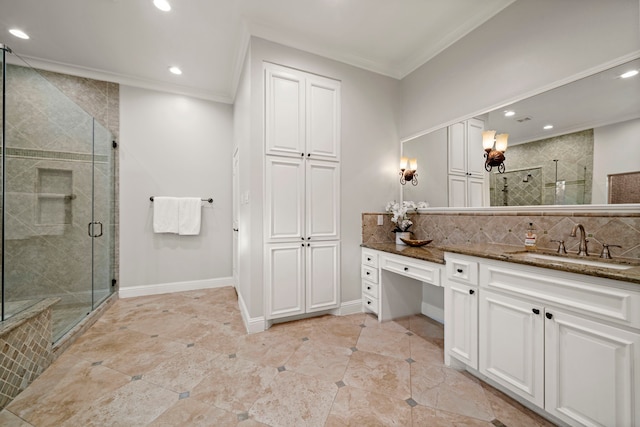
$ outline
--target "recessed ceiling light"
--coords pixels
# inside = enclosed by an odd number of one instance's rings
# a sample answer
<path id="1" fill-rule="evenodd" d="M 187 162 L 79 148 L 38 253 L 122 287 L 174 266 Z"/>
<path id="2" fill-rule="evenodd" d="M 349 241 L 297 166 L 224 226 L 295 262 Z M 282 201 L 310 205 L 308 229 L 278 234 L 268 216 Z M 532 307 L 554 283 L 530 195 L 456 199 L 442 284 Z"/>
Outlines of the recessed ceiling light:
<path id="1" fill-rule="evenodd" d="M 14 29 L 10 29 L 9 32 L 16 37 L 27 40 L 28 39 L 30 38 L 28 34 L 27 34 L 23 31 L 19 29 L 13 28 Z"/>
<path id="2" fill-rule="evenodd" d="M 180 75 L 182 74 L 182 70 L 178 67 L 176 66 L 171 66 L 170 68 L 169 66 L 169 71 L 174 74 L 176 75 Z"/>
<path id="3" fill-rule="evenodd" d="M 153 3 L 156 7 L 162 11 L 163 11 L 167 12 L 171 10 L 171 7 L 168 1 L 169 0 L 153 0 Z"/>
<path id="4" fill-rule="evenodd" d="M 515 115 L 515 112 L 510 110 L 506 110 L 504 113 L 504 116 L 507 117 L 511 117 Z"/>
<path id="5" fill-rule="evenodd" d="M 543 129 L 548 130 L 553 128 L 553 125 L 545 125 L 543 128 Z"/>
<path id="6" fill-rule="evenodd" d="M 624 73 L 619 76 L 622 78 L 627 78 L 632 77 L 638 74 L 640 72 L 637 70 L 631 70 L 629 71 Z"/>

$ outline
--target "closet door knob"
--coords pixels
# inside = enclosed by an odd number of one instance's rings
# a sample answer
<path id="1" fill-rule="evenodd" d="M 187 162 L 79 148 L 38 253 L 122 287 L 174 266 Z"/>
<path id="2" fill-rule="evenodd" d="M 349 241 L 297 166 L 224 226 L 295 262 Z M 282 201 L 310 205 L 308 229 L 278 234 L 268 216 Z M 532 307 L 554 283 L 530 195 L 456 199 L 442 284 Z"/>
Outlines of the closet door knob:
<path id="1" fill-rule="evenodd" d="M 472 295 L 476 292 L 472 289 L 470 289 L 469 292 L 470 295 Z"/>
<path id="2" fill-rule="evenodd" d="M 548 313 L 548 311 L 545 315 L 547 319 L 551 319 L 553 318 L 553 314 L 552 313 Z"/>
<path id="3" fill-rule="evenodd" d="M 408 267 L 404 267 L 404 271 L 406 272 L 410 270 L 409 269 Z"/>
<path id="4" fill-rule="evenodd" d="M 532 312 L 537 315 L 540 313 L 540 310 L 535 308 L 534 309 L 533 307 Z"/>
<path id="5" fill-rule="evenodd" d="M 456 271 L 458 272 L 456 273 L 463 273 L 463 269 L 458 268 Z"/>

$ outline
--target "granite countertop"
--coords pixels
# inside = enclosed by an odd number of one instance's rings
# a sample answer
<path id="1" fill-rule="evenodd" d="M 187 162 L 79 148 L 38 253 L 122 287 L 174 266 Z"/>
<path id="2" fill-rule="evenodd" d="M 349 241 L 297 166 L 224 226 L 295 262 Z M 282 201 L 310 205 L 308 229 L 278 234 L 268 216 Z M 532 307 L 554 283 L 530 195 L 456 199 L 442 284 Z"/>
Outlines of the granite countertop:
<path id="1" fill-rule="evenodd" d="M 533 258 L 520 246 L 489 244 L 452 245 L 436 247 L 432 246 L 414 247 L 403 246 L 390 242 L 388 243 L 378 243 L 362 244 L 363 247 L 406 256 L 436 263 L 444 264 L 444 252 L 448 252 L 533 266 L 568 272 L 575 273 L 640 284 L 640 260 L 617 258 L 610 260 L 604 260 L 594 256 L 589 256 L 587 260 L 610 263 L 616 265 L 629 265 L 633 267 L 623 270 L 565 262 L 558 260 L 548 260 Z M 580 258 L 570 254 L 563 257 L 581 260 Z M 534 251 L 540 254 L 553 254 L 553 252 L 543 251 Z"/>

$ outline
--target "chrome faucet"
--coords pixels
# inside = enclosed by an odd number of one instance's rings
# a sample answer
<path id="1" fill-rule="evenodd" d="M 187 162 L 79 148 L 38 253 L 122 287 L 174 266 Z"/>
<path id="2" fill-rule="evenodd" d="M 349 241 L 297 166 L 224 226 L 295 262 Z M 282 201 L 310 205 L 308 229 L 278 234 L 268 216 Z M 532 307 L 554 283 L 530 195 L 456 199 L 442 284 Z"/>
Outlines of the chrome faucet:
<path id="1" fill-rule="evenodd" d="M 588 252 L 586 234 L 585 230 L 582 224 L 578 223 L 579 224 L 574 225 L 570 234 L 570 237 L 576 237 L 576 230 L 579 229 L 580 231 L 580 241 L 579 245 L 578 256 L 588 256 Z"/>

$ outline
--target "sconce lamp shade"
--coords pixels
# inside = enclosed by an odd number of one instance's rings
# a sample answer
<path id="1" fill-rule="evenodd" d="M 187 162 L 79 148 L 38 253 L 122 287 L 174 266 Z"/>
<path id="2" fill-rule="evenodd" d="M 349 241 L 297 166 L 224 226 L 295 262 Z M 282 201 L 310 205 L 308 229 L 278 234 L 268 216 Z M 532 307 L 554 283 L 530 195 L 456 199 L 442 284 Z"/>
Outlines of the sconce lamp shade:
<path id="1" fill-rule="evenodd" d="M 482 131 L 483 143 L 483 149 L 486 150 L 491 150 L 493 147 L 494 141 L 494 137 L 497 131 L 493 130 L 488 130 L 483 132 Z"/>
<path id="2" fill-rule="evenodd" d="M 508 138 L 509 134 L 504 133 L 506 134 L 500 134 L 496 136 L 496 150 L 504 153 L 506 151 L 508 143 Z"/>
<path id="3" fill-rule="evenodd" d="M 400 169 L 405 170 L 403 169 L 407 169 L 408 159 L 407 157 L 401 157 L 400 162 Z"/>
<path id="4" fill-rule="evenodd" d="M 417 159 L 415 158 L 411 158 L 409 162 L 409 169 L 416 171 L 417 169 Z"/>

